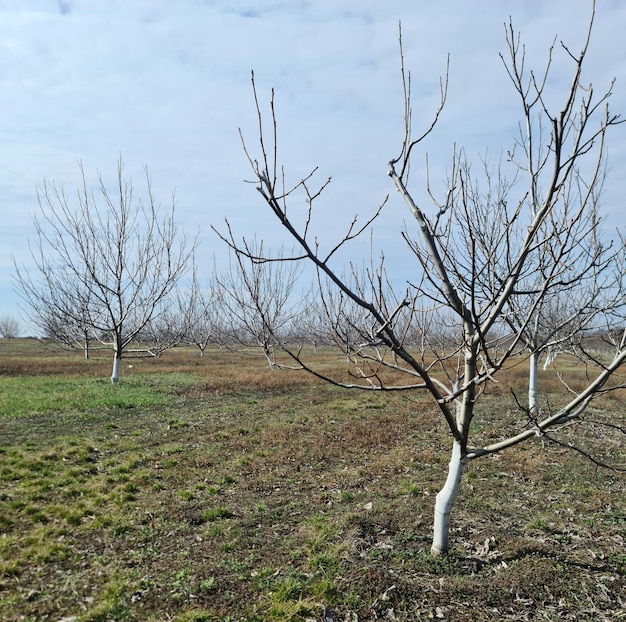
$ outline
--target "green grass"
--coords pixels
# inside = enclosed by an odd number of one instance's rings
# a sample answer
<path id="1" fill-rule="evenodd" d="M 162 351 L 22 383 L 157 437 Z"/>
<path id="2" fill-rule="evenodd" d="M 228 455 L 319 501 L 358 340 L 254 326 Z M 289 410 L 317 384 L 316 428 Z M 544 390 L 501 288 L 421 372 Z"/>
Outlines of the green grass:
<path id="1" fill-rule="evenodd" d="M 170 377 L 162 375 L 134 375 L 113 386 L 107 379 L 78 377 L 70 378 L 60 378 L 52 376 L 0 377 L 0 416 L 13 417 L 36 414 L 105 409 L 127 409 L 164 406 L 167 393 L 179 393 L 186 388 L 198 383 L 198 377 L 175 374 Z"/>
<path id="2" fill-rule="evenodd" d="M 626 485 L 623 474 L 598 468 L 578 455 L 539 440 L 470 464 L 453 514 L 452 553 L 446 558 L 432 558 L 429 553 L 434 496 L 445 478 L 449 440 L 433 409 L 422 402 L 384 394 L 348 394 L 288 372 L 270 372 L 232 354 L 215 353 L 200 363 L 180 352 L 166 372 L 167 361 L 145 362 L 146 369 L 122 379 L 118 386 L 90 376 L 21 375 L 1 376 L 3 415 L 0 419 L 0 619 L 10 622 L 75 618 L 75 622 L 240 621 L 374 620 L 600 620 L 624 620 L 623 596 L 626 585 Z M 623 438 L 617 430 L 589 428 L 581 442 L 591 451 L 623 455 Z M 493 400 L 485 434 L 497 428 L 503 397 Z M 623 411 L 612 411 L 613 422 L 624 416 Z M 563 430 L 563 441 L 576 431 Z"/>

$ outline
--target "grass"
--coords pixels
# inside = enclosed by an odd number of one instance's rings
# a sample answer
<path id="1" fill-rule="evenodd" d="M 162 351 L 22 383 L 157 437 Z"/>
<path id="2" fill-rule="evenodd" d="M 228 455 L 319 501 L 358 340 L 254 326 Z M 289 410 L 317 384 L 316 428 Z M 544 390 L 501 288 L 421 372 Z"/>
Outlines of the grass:
<path id="1" fill-rule="evenodd" d="M 61 413 L 69 411 L 75 412 L 81 410 L 87 402 L 93 409 L 129 409 L 141 407 L 162 407 L 167 399 L 154 389 L 159 377 L 134 377 L 125 383 L 112 386 L 110 382 L 104 379 L 91 378 L 87 379 L 77 378 L 61 379 L 46 375 L 46 377 L 8 378 L 2 381 L 3 390 L 0 396 L 0 413 L 18 417 L 22 415 Z"/>
<path id="2" fill-rule="evenodd" d="M 625 620 L 624 589 L 626 585 L 626 483 L 621 473 L 600 468 L 577 454 L 539 439 L 469 465 L 453 516 L 453 552 L 445 559 L 429 555 L 433 498 L 445 478 L 449 441 L 432 407 L 414 396 L 347 393 L 296 373 L 266 370 L 262 362 L 225 352 L 209 352 L 201 361 L 193 351 L 175 350 L 158 359 L 134 359 L 117 386 L 108 384 L 109 360 L 105 356 L 88 361 L 37 342 L 0 342 L 0 619 L 10 621 L 195 621 L 422 620 Z M 486 419 L 478 432 L 487 440 L 516 422 L 507 387 L 501 386 L 485 402 Z M 580 442 L 593 454 L 624 461 L 623 433 L 611 428 L 587 426 Z M 593 420 L 610 415 L 614 424 L 624 420 L 624 403 L 614 399 L 596 405 Z M 574 428 L 559 437 L 566 443 L 582 431 Z"/>

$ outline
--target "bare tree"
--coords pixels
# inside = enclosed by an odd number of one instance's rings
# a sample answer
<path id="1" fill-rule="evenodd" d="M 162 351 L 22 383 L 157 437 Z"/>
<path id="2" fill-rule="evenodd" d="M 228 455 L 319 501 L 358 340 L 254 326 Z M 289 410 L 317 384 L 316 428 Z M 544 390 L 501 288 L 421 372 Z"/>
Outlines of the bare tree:
<path id="1" fill-rule="evenodd" d="M 176 304 L 173 300 L 168 300 L 168 304 L 148 322 L 136 336 L 137 347 L 134 351 L 136 356 L 148 356 L 159 357 L 166 351 L 183 343 L 187 330 L 186 317 L 180 314 Z M 127 352 L 131 351 L 127 347 Z"/>
<path id="2" fill-rule="evenodd" d="M 35 268 L 16 267 L 16 287 L 29 307 L 31 320 L 45 331 L 52 331 L 52 337 L 61 338 L 57 327 L 85 340 L 96 339 L 113 349 L 114 358 L 111 382 L 118 382 L 122 354 L 148 324 L 168 309 L 168 297 L 190 264 L 196 244 L 178 231 L 174 217 L 174 199 L 168 209 L 161 208 L 153 197 L 150 179 L 146 169 L 147 199 L 143 201 L 134 198 L 132 182 L 123 177 L 123 163 L 119 159 L 115 191 L 110 192 L 100 174 L 96 193 L 91 190 L 81 164 L 82 185 L 72 203 L 61 186 L 46 180 L 37 194 L 41 213 L 35 220 L 37 241 L 30 249 Z"/>
<path id="3" fill-rule="evenodd" d="M 347 384 L 320 371 L 298 350 L 286 350 L 297 366 L 337 385 L 375 390 L 417 390 L 429 393 L 450 433 L 452 449 L 447 478 L 435 501 L 432 554 L 448 553 L 450 516 L 466 463 L 539 436 L 545 438 L 581 418 L 590 401 L 621 384 L 613 377 L 626 358 L 626 331 L 612 334 L 612 353 L 607 357 L 586 357 L 586 385 L 578 390 L 568 387 L 567 399 L 544 415 L 528 417 L 521 432 L 508 436 L 504 418 L 499 441 L 481 446 L 476 425 L 484 414 L 481 398 L 489 384 L 501 376 L 512 356 L 537 351 L 529 345 L 532 336 L 561 296 L 573 291 L 568 284 L 586 279 L 591 291 L 620 289 L 623 273 L 614 270 L 624 256 L 624 242 L 613 248 L 601 243 L 592 197 L 601 180 L 605 133 L 620 121 L 607 108 L 613 85 L 599 96 L 580 79 L 593 24 L 593 11 L 586 38 L 579 54 L 562 44 L 562 52 L 572 67 L 571 83 L 556 111 L 548 107 L 553 48 L 543 74 L 527 73 L 524 49 L 510 22 L 505 29 L 509 55 L 504 64 L 521 104 L 520 135 L 503 165 L 512 167 L 511 183 L 503 176 L 493 185 L 497 192 L 481 194 L 463 152 L 456 152 L 440 199 L 430 183 L 413 189 L 408 179 L 414 155 L 436 127 L 447 98 L 447 75 L 441 82 L 441 102 L 431 121 L 417 138 L 412 133 L 411 80 L 401 53 L 405 103 L 405 133 L 399 155 L 389 162 L 388 174 L 415 219 L 415 230 L 401 232 L 416 261 L 415 279 L 396 294 L 387 287 L 383 262 L 367 272 L 367 290 L 352 274 L 343 275 L 330 264 L 337 250 L 368 229 L 381 210 L 360 226 L 355 219 L 345 234 L 324 253 L 310 232 L 314 204 L 328 182 L 313 188 L 313 174 L 289 186 L 285 181 L 285 172 L 277 163 L 277 125 L 272 94 L 270 143 L 252 79 L 260 131 L 260 155 L 256 159 L 243 143 L 261 196 L 301 249 L 289 261 L 308 259 L 334 288 L 334 298 L 347 301 L 335 309 L 355 304 L 361 311 L 358 327 L 361 343 L 351 353 L 354 383 Z M 596 325 L 612 322 L 620 310 L 608 295 L 607 302 L 589 310 Z M 292 219 L 297 210 L 286 210 L 300 196 L 307 207 L 300 226 Z M 255 262 L 263 261 L 260 254 L 240 245 L 237 251 Z M 445 326 L 446 339 L 433 339 L 432 326 Z M 570 334 L 575 335 L 581 326 L 572 320 Z M 574 198 L 571 189 L 582 188 L 581 196 Z"/>
<path id="4" fill-rule="evenodd" d="M 291 343 L 310 344 L 313 353 L 317 353 L 317 346 L 337 346 L 349 361 L 350 353 L 360 342 L 359 333 L 356 327 L 360 324 L 360 310 L 358 306 L 352 305 L 347 301 L 333 295 L 333 290 L 327 282 L 322 290 L 314 288 L 307 294 L 302 306 L 303 311 L 296 328 L 298 329 L 297 337 L 291 340 Z"/>
<path id="5" fill-rule="evenodd" d="M 216 277 L 212 277 L 203 285 L 200 281 L 195 269 L 193 275 L 189 289 L 180 293 L 178 299 L 178 312 L 183 320 L 185 328 L 183 341 L 188 345 L 199 348 L 200 357 L 204 356 L 206 349 L 211 343 L 215 344 L 220 343 L 221 337 L 226 330 L 224 316 L 223 294 L 216 281 Z"/>
<path id="6" fill-rule="evenodd" d="M 85 359 L 89 359 L 92 349 L 92 344 L 99 341 L 87 319 L 87 308 L 82 306 L 80 312 L 70 317 L 64 316 L 58 308 L 42 308 L 36 323 L 43 331 L 43 335 L 54 340 L 58 345 L 71 349 L 83 349 Z"/>
<path id="7" fill-rule="evenodd" d="M 15 318 L 11 316 L 7 315 L 2 315 L 0 318 L 0 337 L 6 339 L 13 339 L 18 337 L 20 332 L 20 326 L 19 321 Z"/>
<path id="8" fill-rule="evenodd" d="M 526 349 L 529 357 L 528 410 L 533 417 L 539 415 L 538 374 L 540 358 L 545 355 L 546 368 L 560 350 L 585 359 L 583 343 L 588 334 L 598 329 L 598 321 L 624 306 L 623 274 L 618 265 L 619 246 L 614 248 L 603 240 L 598 209 L 605 170 L 602 159 L 595 161 L 589 180 L 583 180 L 577 166 L 564 181 L 562 188 L 554 195 L 549 215 L 540 223 L 536 237 L 540 243 L 530 252 L 505 305 L 502 317 L 510 333 L 504 332 L 501 336 L 509 341 L 513 334 L 520 347 Z M 457 226 L 468 234 L 460 239 L 465 246 L 458 255 L 472 257 L 475 264 L 481 266 L 481 275 L 472 276 L 474 292 L 471 296 L 482 304 L 496 297 L 503 284 L 503 275 L 511 274 L 513 258 L 517 260 L 528 223 L 508 207 L 513 187 L 526 177 L 529 165 L 510 151 L 507 159 L 514 172 L 513 181 L 506 180 L 500 165 L 494 171 L 487 161 L 483 161 L 484 188 L 479 187 L 478 179 L 471 173 L 471 165 L 462 153 L 455 161 L 462 208 L 453 217 Z M 540 140 L 528 144 L 535 152 L 530 156 L 531 161 L 542 162 L 539 169 L 546 166 L 549 143 Z M 521 149 L 528 160 L 528 151 Z M 527 118 L 527 128 L 533 119 Z M 522 136 L 518 145 L 524 145 Z"/>
<path id="9" fill-rule="evenodd" d="M 296 295 L 295 288 L 301 269 L 297 262 L 285 263 L 276 260 L 282 256 L 282 251 L 277 257 L 258 261 L 254 257 L 263 257 L 263 243 L 254 239 L 250 241 L 243 240 L 243 253 L 236 250 L 225 272 L 217 275 L 215 281 L 219 289 L 224 311 L 229 322 L 232 340 L 243 345 L 253 344 L 260 347 L 271 369 L 276 369 L 275 350 L 277 346 L 281 349 L 293 323 L 300 314 L 300 298 Z M 236 246 L 231 234 L 226 240 L 232 248 Z"/>

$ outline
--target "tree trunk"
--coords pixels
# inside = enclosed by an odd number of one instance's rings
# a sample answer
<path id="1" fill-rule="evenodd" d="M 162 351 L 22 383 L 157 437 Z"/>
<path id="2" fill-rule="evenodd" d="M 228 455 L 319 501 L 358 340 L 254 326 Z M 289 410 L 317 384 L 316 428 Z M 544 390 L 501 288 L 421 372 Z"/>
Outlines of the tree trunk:
<path id="1" fill-rule="evenodd" d="M 447 554 L 449 547 L 450 514 L 453 505 L 458 493 L 462 476 L 464 465 L 462 458 L 461 445 L 456 439 L 453 444 L 452 453 L 449 465 L 448 475 L 445 484 L 436 497 L 434 517 L 434 527 L 433 540 L 431 550 L 432 554 L 438 556 Z"/>
<path id="2" fill-rule="evenodd" d="M 529 414 L 532 416 L 536 416 L 539 412 L 537 378 L 538 380 L 538 370 L 539 354 L 536 352 L 532 352 L 529 359 L 529 370 L 528 393 L 528 402 Z"/>
<path id="3" fill-rule="evenodd" d="M 553 348 L 552 347 L 548 349 L 548 353 L 545 360 L 543 367 L 543 370 L 546 371 L 555 359 L 558 353 L 557 347 Z"/>
<path id="4" fill-rule="evenodd" d="M 270 370 L 274 371 L 276 368 L 276 364 L 274 360 L 273 353 L 269 346 L 268 347 L 265 343 L 263 346 L 263 351 L 266 358 L 268 362 Z"/>
<path id="5" fill-rule="evenodd" d="M 113 369 L 111 377 L 111 383 L 116 384 L 119 379 L 120 366 L 121 358 L 121 351 L 117 350 L 116 349 L 115 353 L 113 365 Z"/>

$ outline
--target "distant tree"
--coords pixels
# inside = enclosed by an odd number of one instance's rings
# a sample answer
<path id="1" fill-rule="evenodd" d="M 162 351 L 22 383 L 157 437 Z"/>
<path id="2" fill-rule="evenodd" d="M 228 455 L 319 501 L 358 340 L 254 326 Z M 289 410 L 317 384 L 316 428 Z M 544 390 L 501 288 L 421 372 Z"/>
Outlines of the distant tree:
<path id="1" fill-rule="evenodd" d="M 294 327 L 293 337 L 289 341 L 293 343 L 309 344 L 313 353 L 317 353 L 318 346 L 327 346 L 335 343 L 334 334 L 329 330 L 326 312 L 324 304 L 317 291 L 314 289 L 306 295 L 302 305 L 302 314 L 298 322 Z"/>
<path id="2" fill-rule="evenodd" d="M 282 345 L 291 332 L 292 325 L 300 315 L 301 299 L 296 295 L 295 288 L 301 269 L 297 262 L 281 262 L 282 251 L 277 257 L 267 257 L 262 261 L 257 261 L 252 257 L 263 256 L 263 243 L 255 240 L 247 241 L 243 240 L 244 252 L 235 251 L 225 271 L 216 275 L 215 283 L 219 289 L 225 318 L 230 327 L 231 341 L 243 345 L 253 345 L 260 348 L 272 370 L 276 367 L 275 352 L 276 348 L 282 349 Z M 232 237 L 224 238 L 234 248 Z"/>
<path id="3" fill-rule="evenodd" d="M 179 280 L 188 271 L 197 243 L 178 231 L 174 217 L 174 199 L 168 209 L 161 208 L 153 197 L 150 179 L 146 170 L 147 192 L 145 201 L 134 198 L 132 182 L 123 177 L 123 163 L 119 159 L 115 191 L 111 193 L 100 174 L 96 192 L 91 190 L 81 164 L 82 185 L 72 202 L 61 185 L 46 181 L 38 192 L 40 214 L 34 219 L 37 238 L 31 249 L 33 268 L 15 266 L 17 290 L 27 304 L 32 321 L 59 340 L 82 339 L 86 348 L 89 340 L 96 339 L 112 349 L 114 358 L 111 382 L 118 382 L 122 354 L 147 325 L 168 310 L 171 294 Z"/>
<path id="4" fill-rule="evenodd" d="M 585 181 L 579 168 L 572 170 L 554 199 L 549 216 L 539 223 L 536 237 L 542 252 L 531 252 L 504 307 L 500 338 L 510 341 L 513 335 L 528 355 L 528 410 L 534 417 L 540 413 L 538 377 L 540 359 L 551 362 L 558 352 L 567 352 L 582 359 L 586 358 L 582 344 L 613 311 L 623 312 L 625 302 L 623 275 L 618 262 L 622 246 L 613 247 L 604 240 L 598 212 L 605 171 L 604 160 L 598 159 Z M 507 207 L 514 187 L 520 182 L 518 171 L 529 167 L 511 151 L 508 162 L 517 166 L 513 180 L 507 180 L 500 167 L 492 168 L 487 160 L 482 161 L 484 188 L 480 185 L 463 153 L 455 161 L 459 182 L 463 189 L 464 216 L 458 217 L 468 235 L 462 244 L 470 244 L 471 248 L 460 249 L 459 256 L 470 255 L 483 266 L 481 274 L 474 278 L 475 298 L 487 301 L 496 297 L 503 286 L 502 275 L 509 275 L 513 269 L 512 260 L 518 257 L 510 252 L 525 235 L 527 225 L 516 211 Z M 549 144 L 539 141 L 532 146 L 531 162 L 539 163 L 534 174 L 538 176 L 552 163 L 548 157 Z M 530 213 L 535 214 L 538 208 L 530 205 Z M 529 126 L 533 120 L 529 118 L 525 120 Z"/>
<path id="5" fill-rule="evenodd" d="M 168 305 L 153 317 L 135 337 L 136 347 L 128 347 L 127 352 L 140 356 L 144 355 L 158 357 L 166 351 L 179 345 L 184 342 L 187 329 L 184 316 L 180 315 L 174 301 L 168 301 Z"/>
<path id="6" fill-rule="evenodd" d="M 190 286 L 187 290 L 180 293 L 178 300 L 178 311 L 185 325 L 185 332 L 184 341 L 187 345 L 197 347 L 202 358 L 209 344 L 218 344 L 222 342 L 224 334 L 227 330 L 224 314 L 223 293 L 221 289 L 217 284 L 217 278 L 213 275 L 205 284 L 201 283 L 196 271 L 194 271 Z"/>
<path id="7" fill-rule="evenodd" d="M 13 339 L 18 337 L 20 332 L 20 328 L 19 321 L 15 318 L 11 316 L 7 315 L 2 315 L 0 318 L 0 337 L 7 339 Z"/>
<path id="8" fill-rule="evenodd" d="M 79 314 L 68 317 L 62 315 L 59 309 L 47 309 L 43 308 L 36 323 L 43 332 L 44 337 L 52 339 L 58 344 L 64 347 L 71 349 L 79 348 L 83 350 L 85 359 L 89 359 L 91 352 L 93 343 L 99 341 L 93 330 L 93 329 L 87 321 L 85 315 Z M 85 312 L 87 308 L 82 308 Z"/>
<path id="9" fill-rule="evenodd" d="M 72 283 L 74 303 L 71 314 L 64 313 L 62 302 L 56 299 L 58 295 L 65 295 L 53 287 L 50 291 L 50 304 L 41 304 L 36 319 L 32 313 L 32 309 L 28 311 L 34 324 L 42 331 L 44 337 L 55 341 L 58 345 L 71 349 L 83 349 L 85 359 L 89 359 L 94 343 L 99 342 L 98 336 L 91 324 L 89 318 L 89 306 L 90 294 L 88 290 L 84 288 L 80 282 Z M 66 287 L 70 287 L 69 282 Z"/>
<path id="10" fill-rule="evenodd" d="M 298 253 L 284 261 L 309 260 L 334 288 L 337 304 L 333 304 L 337 320 L 348 316 L 341 311 L 356 306 L 362 311 L 349 325 L 359 333 L 359 347 L 351 349 L 352 382 L 328 375 L 298 350 L 281 345 L 293 364 L 339 386 L 384 391 L 426 391 L 450 433 L 452 449 L 447 478 L 435 501 L 432 553 L 438 556 L 449 552 L 450 516 L 467 463 L 539 436 L 557 442 L 558 431 L 580 421 L 591 400 L 623 384 L 614 375 L 626 359 L 626 331 L 612 334 L 610 355 L 584 358 L 586 369 L 582 387 L 567 386 L 566 398 L 538 417 L 522 405 L 513 420 L 522 430 L 510 434 L 512 414 L 502 411 L 499 440 L 483 446 L 477 429 L 488 414 L 481 406 L 481 396 L 521 354 L 532 358 L 534 336 L 547 345 L 544 331 L 560 297 L 577 291 L 570 286 L 587 278 L 588 291 L 604 291 L 598 310 L 584 303 L 590 324 L 624 326 L 623 308 L 613 304 L 610 292 L 622 291 L 624 244 L 602 244 L 595 214 L 597 204 L 591 198 L 600 183 L 606 132 L 621 121 L 607 108 L 613 85 L 599 95 L 581 79 L 593 23 L 593 12 L 580 54 L 562 45 L 565 59 L 572 63 L 571 83 L 554 111 L 551 74 L 552 49 L 544 72 L 528 73 L 524 48 L 510 22 L 505 32 L 510 54 L 504 64 L 521 103 L 520 136 L 506 153 L 514 182 L 496 183 L 497 195 L 482 193 L 463 152 L 456 152 L 440 199 L 428 180 L 420 189 L 409 182 L 409 171 L 416 166 L 413 156 L 436 127 L 447 98 L 447 77 L 441 81 L 441 103 L 422 135 L 412 136 L 411 79 L 401 54 L 405 104 L 405 134 L 398 156 L 389 162 L 388 174 L 415 220 L 415 230 L 402 233 L 416 261 L 413 279 L 395 294 L 384 287 L 384 264 L 367 273 L 368 289 L 349 272 L 343 276 L 330 262 L 337 250 L 368 229 L 380 214 L 380 209 L 359 228 L 354 220 L 345 235 L 330 243 L 331 252 L 323 253 L 320 239 L 312 235 L 313 206 L 328 182 L 312 187 L 313 173 L 290 185 L 283 167 L 277 164 L 277 124 L 272 94 L 269 141 L 252 79 L 260 130 L 259 153 L 255 158 L 244 144 L 260 195 L 298 245 Z M 260 251 L 234 242 L 229 242 L 256 266 L 267 260 Z M 301 226 L 294 217 L 298 210 L 289 208 L 299 197 L 306 207 Z M 339 340 L 345 343 L 346 333 L 339 322 L 331 323 Z M 567 331 L 571 337 L 580 334 L 580 323 L 572 320 Z M 264 314 L 264 326 L 269 338 L 273 337 L 271 316 Z M 433 337 L 432 328 L 445 327 L 445 338 Z M 578 197 L 570 191 L 575 187 L 585 189 Z"/>

